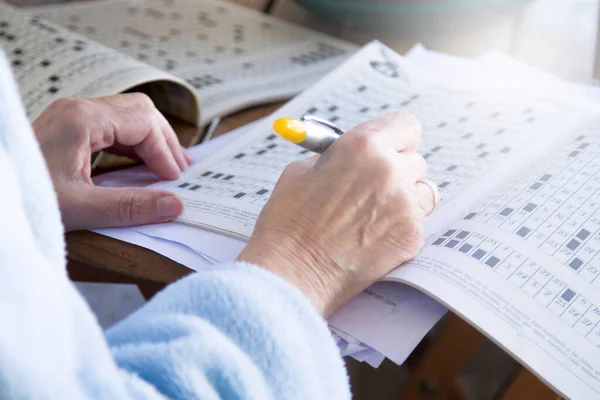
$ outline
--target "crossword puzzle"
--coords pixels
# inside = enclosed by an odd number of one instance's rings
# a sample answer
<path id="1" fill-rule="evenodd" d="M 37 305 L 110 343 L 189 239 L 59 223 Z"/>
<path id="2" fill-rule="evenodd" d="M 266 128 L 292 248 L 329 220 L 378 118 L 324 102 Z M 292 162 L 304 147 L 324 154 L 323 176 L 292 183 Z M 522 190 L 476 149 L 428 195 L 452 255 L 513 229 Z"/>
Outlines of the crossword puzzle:
<path id="1" fill-rule="evenodd" d="M 42 20 L 4 5 L 0 4 L 0 47 L 7 55 L 22 95 L 27 113 L 30 117 L 34 117 L 55 98 L 75 95 L 72 84 L 80 80 L 85 84 L 111 85 L 109 80 L 94 75 L 118 63 L 123 63 L 123 70 L 136 68 L 126 56 L 109 50 L 68 31 Z M 1 15 L 6 15 L 5 19 Z"/>
<path id="2" fill-rule="evenodd" d="M 437 246 L 460 253 L 477 261 L 482 265 L 493 270 L 500 276 L 518 287 L 527 294 L 542 304 L 596 346 L 600 347 L 600 307 L 582 296 L 559 279 L 546 269 L 524 255 L 505 245 L 491 238 L 479 233 L 464 230 L 450 229 L 441 236 L 433 240 L 432 245 Z"/>
<path id="3" fill-rule="evenodd" d="M 34 108 L 39 104 L 46 104 L 53 98 L 60 96 L 63 81 L 72 78 L 80 73 L 81 67 L 85 68 L 85 64 L 100 61 L 101 55 L 86 61 L 83 57 L 79 58 L 79 65 L 65 66 L 57 72 L 53 64 L 67 54 L 80 53 L 84 55 L 87 49 L 87 42 L 58 30 L 53 26 L 35 19 L 2 20 L 0 16 L 0 45 L 8 57 L 17 80 L 21 85 L 26 108 L 28 111 Z M 47 74 L 45 82 L 33 85 L 27 83 L 41 69 L 52 71 Z M 32 31 L 43 31 L 42 35 L 33 35 Z M 0 4 L 0 13 L 3 8 Z"/>
<path id="4" fill-rule="evenodd" d="M 571 145 L 564 148 L 558 153 L 542 160 L 533 167 L 531 173 L 515 181 L 464 218 L 498 227 L 521 237 L 531 244 L 539 248 L 580 275 L 584 279 L 600 289 L 600 279 L 597 279 L 600 269 L 600 145 L 597 135 L 598 126 L 588 128 L 588 134 L 580 135 Z"/>
<path id="5" fill-rule="evenodd" d="M 324 93 L 310 105 L 305 105 L 297 109 L 296 116 L 310 114 L 332 121 L 345 130 L 374 117 L 393 110 L 406 109 L 418 117 L 423 128 L 421 152 L 429 165 L 429 178 L 439 185 L 443 204 L 458 195 L 483 174 L 498 165 L 498 161 L 509 155 L 513 149 L 549 127 L 566 112 L 561 105 L 548 102 L 537 108 L 519 103 L 512 98 L 490 100 L 468 93 L 458 93 L 438 86 L 415 89 L 409 86 L 397 83 L 382 75 L 375 76 L 369 71 L 357 71 L 351 79 L 341 79 L 339 85 Z M 261 144 L 239 152 L 240 158 L 229 155 L 197 174 L 196 180 L 208 171 L 220 173 L 224 176 L 232 174 L 237 177 L 227 185 L 236 184 L 241 193 L 251 193 L 247 189 L 242 190 L 244 180 L 259 175 L 269 174 L 271 188 L 287 164 L 296 159 L 309 156 L 308 151 L 302 151 L 278 138 L 270 132 L 265 132 L 259 140 Z M 272 140 L 274 147 L 259 147 Z M 269 192 L 264 194 L 264 202 L 269 197 Z M 465 153 L 473 155 L 465 158 Z M 237 198 L 245 199 L 245 195 Z"/>
<path id="6" fill-rule="evenodd" d="M 230 82 L 248 78 L 269 77 L 279 74 L 301 73 L 305 70 L 315 67 L 328 69 L 340 62 L 355 49 L 352 45 L 315 33 L 231 3 L 208 0 L 132 0 L 91 3 L 82 5 L 53 7 L 39 14 L 72 30 L 147 63 L 180 76 L 188 81 L 200 91 L 217 88 Z"/>

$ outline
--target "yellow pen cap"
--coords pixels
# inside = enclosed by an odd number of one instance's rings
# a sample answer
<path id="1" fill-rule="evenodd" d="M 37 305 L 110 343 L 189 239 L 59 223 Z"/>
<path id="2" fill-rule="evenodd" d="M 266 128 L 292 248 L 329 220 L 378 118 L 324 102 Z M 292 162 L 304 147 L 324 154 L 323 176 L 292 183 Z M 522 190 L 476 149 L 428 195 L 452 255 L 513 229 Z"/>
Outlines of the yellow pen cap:
<path id="1" fill-rule="evenodd" d="M 274 132 L 289 141 L 297 144 L 302 142 L 307 137 L 306 128 L 304 122 L 300 120 L 292 118 L 280 118 L 275 120 L 273 124 L 273 128 Z"/>

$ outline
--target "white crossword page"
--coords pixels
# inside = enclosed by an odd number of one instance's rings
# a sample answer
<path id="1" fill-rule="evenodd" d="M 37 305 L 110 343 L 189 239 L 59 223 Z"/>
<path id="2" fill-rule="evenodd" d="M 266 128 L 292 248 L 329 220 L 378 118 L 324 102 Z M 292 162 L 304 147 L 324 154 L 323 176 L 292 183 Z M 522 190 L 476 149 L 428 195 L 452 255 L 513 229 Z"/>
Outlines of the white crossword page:
<path id="1" fill-rule="evenodd" d="M 417 259 L 393 272 L 391 278 L 398 278 L 422 287 L 479 326 L 568 398 L 600 399 L 600 226 L 600 113 L 594 121 L 573 131 L 569 142 L 539 159 L 462 217 L 461 221 L 428 240 L 428 246 Z"/>
<path id="2" fill-rule="evenodd" d="M 203 122 L 246 106 L 289 97 L 305 89 L 356 51 L 356 46 L 291 24 L 239 5 L 216 0 L 109 0 L 36 8 L 36 13 L 132 57 L 183 78 L 194 86 L 203 102 L 201 116 Z"/>
<path id="3" fill-rule="evenodd" d="M 279 110 L 239 140 L 189 169 L 179 181 L 160 184 L 180 194 L 186 205 L 181 221 L 245 238 L 249 237 L 261 208 L 267 201 L 283 169 L 290 162 L 313 154 L 278 137 L 271 129 L 272 122 L 279 117 L 295 117 L 311 114 L 326 118 L 346 130 L 362 122 L 389 111 L 405 108 L 417 116 L 423 127 L 421 152 L 429 163 L 429 176 L 440 188 L 443 203 L 430 219 L 438 226 L 446 226 L 457 219 L 488 191 L 496 187 L 496 179 L 490 179 L 491 174 L 504 175 L 521 160 L 529 160 L 527 144 L 540 139 L 550 142 L 563 131 L 558 127 L 584 119 L 590 109 L 569 107 L 558 101 L 527 99 L 513 95 L 491 96 L 471 91 L 456 90 L 426 78 L 408 62 L 379 43 L 372 43 L 317 84 Z"/>
<path id="4" fill-rule="evenodd" d="M 167 74 L 137 61 L 104 46 L 99 45 L 54 24 L 35 17 L 29 13 L 4 4 L 0 3 L 0 48 L 7 56 L 23 97 L 28 116 L 33 119 L 54 99 L 62 97 L 85 97 L 115 94 L 145 80 L 168 79 Z M 190 98 L 185 97 L 183 101 L 191 102 Z"/>

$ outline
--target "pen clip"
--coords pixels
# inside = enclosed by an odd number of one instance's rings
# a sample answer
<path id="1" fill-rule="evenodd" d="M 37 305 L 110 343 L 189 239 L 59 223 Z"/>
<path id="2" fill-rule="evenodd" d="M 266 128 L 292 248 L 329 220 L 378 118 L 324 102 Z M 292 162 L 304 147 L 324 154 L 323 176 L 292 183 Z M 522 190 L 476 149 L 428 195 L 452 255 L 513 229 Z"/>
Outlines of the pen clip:
<path id="1" fill-rule="evenodd" d="M 300 118 L 301 121 L 306 122 L 313 122 L 321 125 L 324 126 L 340 136 L 344 134 L 344 131 L 332 123 L 328 121 L 318 117 L 309 115 L 305 115 Z"/>

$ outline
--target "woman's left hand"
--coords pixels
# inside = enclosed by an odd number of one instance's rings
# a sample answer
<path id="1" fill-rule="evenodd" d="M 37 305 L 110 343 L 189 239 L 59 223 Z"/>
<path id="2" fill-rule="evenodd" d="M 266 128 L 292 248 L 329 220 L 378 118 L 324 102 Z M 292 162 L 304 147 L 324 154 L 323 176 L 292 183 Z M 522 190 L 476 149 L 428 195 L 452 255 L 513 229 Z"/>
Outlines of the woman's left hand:
<path id="1" fill-rule="evenodd" d="M 151 100 L 145 94 L 133 93 L 90 99 L 62 99 L 55 101 L 34 121 L 33 126 L 50 172 L 57 195 L 65 231 L 95 228 L 146 224 L 169 221 L 180 215 L 183 209 L 182 201 L 171 192 L 141 188 L 108 188 L 94 186 L 91 177 L 91 154 L 106 149 L 115 153 L 141 159 L 157 174 L 164 179 L 177 179 L 192 159 L 181 146 L 175 133 L 167 121 L 154 106 Z"/>

